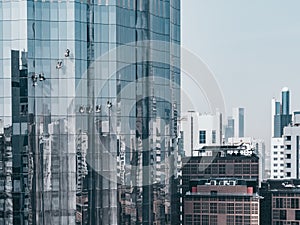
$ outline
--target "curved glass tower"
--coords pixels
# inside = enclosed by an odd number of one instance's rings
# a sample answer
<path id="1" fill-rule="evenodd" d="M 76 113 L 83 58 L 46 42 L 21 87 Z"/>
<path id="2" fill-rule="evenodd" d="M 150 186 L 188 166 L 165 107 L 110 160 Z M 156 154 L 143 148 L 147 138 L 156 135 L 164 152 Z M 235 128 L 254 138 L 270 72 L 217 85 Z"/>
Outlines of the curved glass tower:
<path id="1" fill-rule="evenodd" d="M 13 0 L 0 2 L 0 77 L 0 224 L 13 225 L 55 225 L 166 224 L 176 224 L 179 219 L 174 217 L 177 209 L 173 201 L 177 199 L 176 172 L 177 150 L 177 121 L 180 114 L 180 0 L 44 0 Z"/>

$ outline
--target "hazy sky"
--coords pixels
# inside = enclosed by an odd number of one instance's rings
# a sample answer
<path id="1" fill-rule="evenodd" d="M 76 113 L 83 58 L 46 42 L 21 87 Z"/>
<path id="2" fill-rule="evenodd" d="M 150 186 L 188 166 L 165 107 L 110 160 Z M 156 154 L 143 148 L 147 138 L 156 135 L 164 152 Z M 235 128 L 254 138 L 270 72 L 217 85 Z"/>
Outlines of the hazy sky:
<path id="1" fill-rule="evenodd" d="M 227 109 L 230 114 L 232 107 L 240 106 L 245 107 L 246 112 L 246 135 L 264 138 L 268 144 L 271 133 L 271 97 L 279 98 L 282 87 L 287 86 L 291 89 L 291 98 L 292 110 L 300 109 L 300 0 L 253 0 L 249 1 L 243 0 L 181 0 L 182 8 L 181 26 L 182 32 L 182 43 L 183 47 L 190 49 L 202 58 L 205 63 L 212 69 L 223 92 Z"/>

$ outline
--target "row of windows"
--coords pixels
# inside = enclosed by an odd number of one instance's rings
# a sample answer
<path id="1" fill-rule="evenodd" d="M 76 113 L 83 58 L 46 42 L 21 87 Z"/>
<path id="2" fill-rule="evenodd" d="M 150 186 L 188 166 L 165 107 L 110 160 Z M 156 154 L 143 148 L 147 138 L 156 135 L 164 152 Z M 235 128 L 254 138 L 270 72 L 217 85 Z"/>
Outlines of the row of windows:
<path id="1" fill-rule="evenodd" d="M 272 225 L 299 225 L 299 222 L 293 221 L 273 221 Z"/>
<path id="2" fill-rule="evenodd" d="M 211 203 L 205 202 L 196 202 L 198 203 L 194 203 L 194 213 L 198 213 L 205 214 L 203 213 L 228 214 L 258 214 L 258 204 L 256 203 L 251 203 L 253 204 L 240 202 L 232 203 L 228 203 L 230 202 L 225 203 L 209 202 Z"/>
<path id="3" fill-rule="evenodd" d="M 291 154 L 286 154 L 285 157 L 287 159 L 291 159 Z M 275 156 L 274 161 L 278 160 L 277 156 L 276 158 Z M 280 160 L 284 160 L 284 158 L 280 158 Z M 275 155 L 277 155 L 277 152 L 274 152 Z M 281 154 L 284 154 L 282 151 Z"/>
<path id="4" fill-rule="evenodd" d="M 200 130 L 199 133 L 199 143 L 201 144 L 205 144 L 207 143 L 206 130 Z M 212 130 L 211 136 L 212 138 L 212 144 L 215 144 L 216 142 L 216 130 Z"/>
<path id="5" fill-rule="evenodd" d="M 221 223 L 218 223 L 218 217 L 215 215 L 190 215 L 186 215 L 185 218 L 185 224 L 188 225 L 217 225 Z M 241 225 L 248 224 L 257 225 L 258 223 L 258 216 L 251 216 L 253 217 L 247 216 L 235 216 L 227 215 L 226 218 L 226 224 L 230 224 Z"/>
<path id="6" fill-rule="evenodd" d="M 231 164 L 224 165 L 213 164 L 211 165 L 199 164 L 201 165 L 195 165 L 185 166 L 183 169 L 183 173 L 186 174 L 224 174 L 228 173 L 233 174 L 257 174 L 258 172 L 258 164 L 237 164 L 233 165 L 233 168 L 229 166 L 231 165 Z"/>
<path id="7" fill-rule="evenodd" d="M 296 210 L 295 213 L 294 218 L 291 218 L 291 215 L 287 216 L 287 210 L 273 210 L 273 220 L 294 220 L 292 219 L 299 221 L 300 221 L 300 210 Z"/>
<path id="8" fill-rule="evenodd" d="M 295 209 L 299 208 L 300 204 L 299 206 L 299 198 L 275 198 L 273 201 L 273 208 L 290 208 Z"/>
<path id="9" fill-rule="evenodd" d="M 274 161 L 277 161 L 279 159 L 276 157 L 275 156 Z M 284 160 L 284 158 L 280 158 L 280 160 Z"/>
<path id="10" fill-rule="evenodd" d="M 275 155 L 278 155 L 278 152 L 276 151 L 272 153 Z M 281 153 L 280 151 L 280 154 L 284 154 L 283 150 Z"/>
<path id="11" fill-rule="evenodd" d="M 185 224 L 188 225 L 218 225 L 218 220 L 217 216 L 213 215 L 193 215 L 186 215 L 185 218 Z"/>
<path id="12" fill-rule="evenodd" d="M 285 149 L 287 150 L 291 150 L 291 145 L 285 145 Z M 273 148 L 276 149 L 280 146 L 274 145 Z M 279 147 L 282 149 L 284 149 L 284 146 L 282 145 Z M 275 153 L 274 152 L 274 154 L 275 154 Z"/>

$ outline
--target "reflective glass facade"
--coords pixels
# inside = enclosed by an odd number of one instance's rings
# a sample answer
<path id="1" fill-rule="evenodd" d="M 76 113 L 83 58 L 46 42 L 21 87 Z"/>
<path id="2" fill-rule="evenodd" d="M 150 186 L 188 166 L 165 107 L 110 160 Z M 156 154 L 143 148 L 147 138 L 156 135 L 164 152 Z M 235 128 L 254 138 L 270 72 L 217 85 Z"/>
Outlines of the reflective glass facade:
<path id="1" fill-rule="evenodd" d="M 179 219 L 171 216 L 176 214 L 177 188 L 176 184 L 177 142 L 177 121 L 180 115 L 180 0 L 75 0 L 47 1 L 13 0 L 0 2 L 0 191 L 0 224 L 28 225 L 55 224 L 65 225 L 132 224 L 176 224 Z"/>

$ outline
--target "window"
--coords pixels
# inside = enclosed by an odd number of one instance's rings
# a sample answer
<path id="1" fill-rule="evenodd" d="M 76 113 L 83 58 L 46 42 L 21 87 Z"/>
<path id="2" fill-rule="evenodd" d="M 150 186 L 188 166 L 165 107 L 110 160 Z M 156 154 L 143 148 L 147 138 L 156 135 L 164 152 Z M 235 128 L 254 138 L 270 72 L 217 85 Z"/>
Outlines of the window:
<path id="1" fill-rule="evenodd" d="M 274 164 L 274 167 L 277 167 L 278 165 L 279 164 Z"/>
<path id="2" fill-rule="evenodd" d="M 279 147 L 276 145 L 274 145 L 274 149 L 277 149 Z"/>
<path id="3" fill-rule="evenodd" d="M 235 219 L 235 224 L 238 225 L 242 225 L 243 223 L 243 217 L 241 216 L 236 216 Z"/>
<path id="4" fill-rule="evenodd" d="M 286 175 L 287 177 L 291 177 L 291 172 L 287 172 Z"/>
<path id="5" fill-rule="evenodd" d="M 219 174 L 226 174 L 226 169 L 225 165 L 219 165 Z"/>
<path id="6" fill-rule="evenodd" d="M 193 224 L 193 219 L 192 215 L 186 215 L 185 219 L 186 223 L 186 224 L 191 225 Z"/>
<path id="7" fill-rule="evenodd" d="M 250 210 L 250 204 L 249 203 L 245 203 L 244 206 L 244 214 L 250 214 L 251 213 Z"/>
<path id="8" fill-rule="evenodd" d="M 279 153 L 276 151 L 275 150 L 274 155 L 277 155 Z"/>
<path id="9" fill-rule="evenodd" d="M 287 168 L 291 168 L 291 163 L 287 163 L 286 166 Z"/>
<path id="10" fill-rule="evenodd" d="M 203 202 L 202 205 L 202 213 L 209 213 L 209 203 L 205 202 Z"/>
<path id="11" fill-rule="evenodd" d="M 212 143 L 215 144 L 216 142 L 216 130 L 213 130 L 212 133 Z"/>
<path id="12" fill-rule="evenodd" d="M 282 145 L 279 147 L 282 149 L 285 147 Z"/>
<path id="13" fill-rule="evenodd" d="M 291 159 L 291 154 L 286 154 L 286 159 Z"/>
<path id="14" fill-rule="evenodd" d="M 231 216 L 227 215 L 226 220 L 226 224 L 234 224 L 234 216 Z"/>
<path id="15" fill-rule="evenodd" d="M 291 208 L 297 208 L 295 209 L 299 208 L 299 199 L 293 199 L 295 198 L 291 199 Z"/>
<path id="16" fill-rule="evenodd" d="M 285 136 L 285 140 L 287 141 L 291 141 L 291 136 Z"/>
<path id="17" fill-rule="evenodd" d="M 201 144 L 205 144 L 206 142 L 206 131 L 204 130 L 200 130 L 199 133 L 199 143 Z"/>
<path id="18" fill-rule="evenodd" d="M 278 171 L 279 170 L 274 170 L 274 173 L 277 173 Z"/>
<path id="19" fill-rule="evenodd" d="M 244 164 L 243 167 L 243 174 L 250 174 L 250 164 Z"/>
<path id="20" fill-rule="evenodd" d="M 295 220 L 300 220 L 300 210 L 296 210 L 295 215 Z"/>
<path id="21" fill-rule="evenodd" d="M 219 206 L 219 214 L 226 214 L 226 203 L 220 203 Z"/>
<path id="22" fill-rule="evenodd" d="M 201 211 L 201 204 L 199 203 L 194 203 L 194 213 L 200 213 Z"/>
<path id="23" fill-rule="evenodd" d="M 243 214 L 243 204 L 241 203 L 236 203 L 235 208 L 235 210 L 236 214 Z"/>
<path id="24" fill-rule="evenodd" d="M 205 225 L 209 225 L 209 216 L 207 215 L 203 215 L 202 218 L 202 224 Z"/>
<path id="25" fill-rule="evenodd" d="M 279 158 L 274 158 L 274 161 L 277 161 L 278 159 Z"/>
<path id="26" fill-rule="evenodd" d="M 280 220 L 286 220 L 287 216 L 286 214 L 286 210 L 280 210 Z"/>
<path id="27" fill-rule="evenodd" d="M 218 225 L 218 219 L 217 215 L 211 215 L 210 218 L 210 225 Z"/>
<path id="28" fill-rule="evenodd" d="M 291 145 L 286 145 L 286 150 L 291 150 Z"/>
<path id="29" fill-rule="evenodd" d="M 201 223 L 201 216 L 199 215 L 194 215 L 194 225 L 198 225 L 199 224 L 200 225 Z"/>
<path id="30" fill-rule="evenodd" d="M 227 214 L 234 214 L 234 203 L 228 203 L 227 206 Z"/>
<path id="31" fill-rule="evenodd" d="M 279 208 L 286 208 L 286 198 L 276 198 L 276 206 L 274 207 Z"/>
<path id="32" fill-rule="evenodd" d="M 218 211 L 217 207 L 217 203 L 211 203 L 210 206 L 210 213 L 217 213 Z"/>

